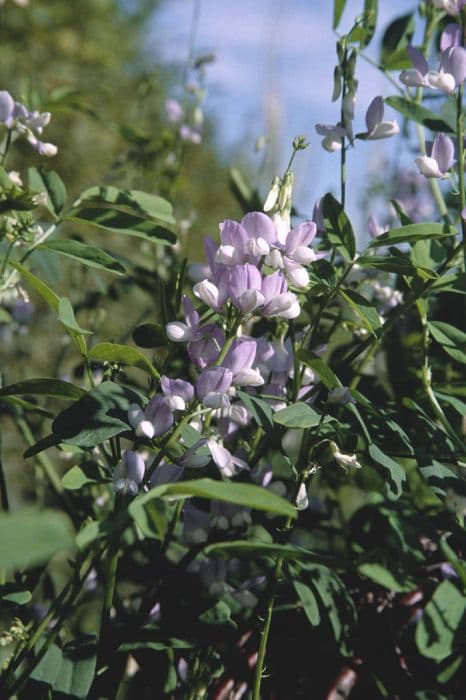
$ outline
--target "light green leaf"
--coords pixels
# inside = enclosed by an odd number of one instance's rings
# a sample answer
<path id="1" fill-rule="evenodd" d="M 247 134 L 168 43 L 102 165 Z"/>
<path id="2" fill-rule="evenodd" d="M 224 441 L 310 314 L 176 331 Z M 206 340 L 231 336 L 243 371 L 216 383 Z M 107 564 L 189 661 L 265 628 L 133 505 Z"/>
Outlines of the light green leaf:
<path id="1" fill-rule="evenodd" d="M 341 382 L 325 361 L 317 357 L 309 350 L 303 349 L 298 352 L 298 356 L 301 362 L 312 369 L 318 376 L 326 387 L 327 389 L 331 390 L 342 386 Z"/>
<path id="2" fill-rule="evenodd" d="M 132 516 L 136 509 L 157 498 L 184 498 L 195 497 L 223 501 L 288 517 L 296 518 L 296 509 L 292 504 L 269 490 L 258 486 L 242 483 L 218 481 L 207 478 L 196 479 L 196 480 L 158 485 L 146 494 L 139 495 L 129 506 L 129 512 Z"/>
<path id="3" fill-rule="evenodd" d="M 56 172 L 52 170 L 48 171 L 42 165 L 38 168 L 29 168 L 28 175 L 29 187 L 37 193 L 46 192 L 48 199 L 48 209 L 53 213 L 55 217 L 59 216 L 66 202 L 67 196 L 65 185 Z"/>
<path id="4" fill-rule="evenodd" d="M 46 563 L 56 552 L 73 546 L 72 526 L 68 518 L 62 513 L 50 510 L 25 510 L 17 512 L 0 514 L 0 570 L 9 571 L 19 570 Z"/>
<path id="5" fill-rule="evenodd" d="M 125 268 L 113 257 L 98 247 L 89 245 L 73 240 L 56 240 L 52 241 L 48 241 L 38 247 L 66 256 L 79 262 L 87 266 L 101 269 L 118 274 L 125 274 Z"/>
<path id="6" fill-rule="evenodd" d="M 395 245 L 401 243 L 414 243 L 420 240 L 440 238 L 455 236 L 457 233 L 456 229 L 445 224 L 433 223 L 419 223 L 417 224 L 411 224 L 397 228 L 391 230 L 378 236 L 371 242 L 370 247 L 379 247 L 385 245 Z"/>
<path id="7" fill-rule="evenodd" d="M 139 350 L 134 347 L 106 342 L 95 345 L 89 352 L 88 357 L 92 360 L 104 362 L 111 362 L 136 367 L 145 371 L 155 378 L 159 378 L 160 374 L 145 356 Z"/>
<path id="8" fill-rule="evenodd" d="M 303 402 L 299 402 L 280 410 L 274 414 L 273 418 L 274 422 L 287 428 L 309 428 L 317 426 L 321 420 L 321 416 L 312 408 L 307 404 Z"/>
<path id="9" fill-rule="evenodd" d="M 414 101 L 404 97 L 395 95 L 385 98 L 385 103 L 400 113 L 409 120 L 420 124 L 433 131 L 454 134 L 456 129 L 454 124 L 441 118 L 435 113 Z"/>
<path id="10" fill-rule="evenodd" d="M 376 330 L 381 327 L 382 324 L 379 315 L 375 306 L 371 303 L 363 296 L 353 290 L 348 289 L 344 290 L 339 288 L 339 294 L 345 299 L 360 318 L 365 328 L 376 336 Z"/>
<path id="11" fill-rule="evenodd" d="M 461 645 L 464 638 L 466 606 L 466 599 L 459 591 L 454 584 L 447 580 L 438 585 L 431 599 L 425 608 L 423 615 L 419 621 L 416 630 L 416 643 L 421 655 L 438 662 L 447 658 Z"/>

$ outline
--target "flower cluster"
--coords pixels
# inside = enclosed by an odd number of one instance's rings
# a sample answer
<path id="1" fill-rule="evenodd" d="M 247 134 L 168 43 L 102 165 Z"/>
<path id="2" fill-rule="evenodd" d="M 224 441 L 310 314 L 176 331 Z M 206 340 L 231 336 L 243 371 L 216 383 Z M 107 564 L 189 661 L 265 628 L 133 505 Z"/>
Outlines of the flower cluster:
<path id="1" fill-rule="evenodd" d="M 43 130 L 49 123 L 52 115 L 48 112 L 31 111 L 22 103 L 14 100 L 8 91 L 0 91 L 0 123 L 4 125 L 10 132 L 14 136 L 24 136 L 34 150 L 42 156 L 51 157 L 57 155 L 57 148 L 54 144 L 42 141 L 38 137 L 42 135 Z"/>
<path id="2" fill-rule="evenodd" d="M 161 377 L 160 390 L 144 407 L 133 403 L 129 408 L 128 419 L 137 440 L 152 441 L 163 437 L 179 422 L 175 415 L 185 413 L 200 438 L 191 445 L 177 444 L 177 451 L 156 458 L 155 483 L 178 478 L 184 468 L 203 467 L 212 461 L 226 478 L 249 467 L 242 457 L 235 454 L 224 444 L 251 420 L 249 412 L 237 397 L 237 388 L 254 394 L 259 388 L 274 410 L 286 405 L 288 383 L 295 371 L 291 341 L 285 340 L 286 324 L 278 338 L 252 337 L 255 321 L 273 320 L 274 324 L 296 318 L 302 312 L 297 294 L 289 289 L 289 284 L 298 289 L 306 287 L 309 279 L 306 267 L 324 255 L 309 247 L 316 234 L 316 224 L 308 220 L 289 230 L 290 178 L 285 181 L 286 197 L 279 186 L 275 202 L 269 197 L 268 206 L 276 212 L 271 216 L 261 212 L 250 212 L 240 221 L 226 220 L 220 226 L 220 245 L 207 237 L 205 244 L 208 266 L 204 269 L 205 277 L 193 285 L 194 295 L 203 302 L 214 321 L 204 322 L 188 295 L 182 298 L 183 319 L 167 323 L 166 332 L 170 342 L 186 344 L 189 357 L 196 374 L 193 382 L 180 378 Z M 129 494 L 135 494 L 144 479 L 145 470 L 135 452 L 127 451 L 114 476 L 114 489 Z M 309 370 L 300 372 L 299 396 L 305 393 L 315 375 Z"/>
<path id="3" fill-rule="evenodd" d="M 424 87 L 442 91 L 447 94 L 451 94 L 464 82 L 466 75 L 466 50 L 462 47 L 454 44 L 459 40 L 456 30 L 450 28 L 458 25 L 449 25 L 450 29 L 448 28 L 443 32 L 441 42 L 440 64 L 438 70 L 430 70 L 427 61 L 421 52 L 413 46 L 408 47 L 408 52 L 414 68 L 409 70 L 404 70 L 400 75 L 401 82 L 410 87 Z"/>

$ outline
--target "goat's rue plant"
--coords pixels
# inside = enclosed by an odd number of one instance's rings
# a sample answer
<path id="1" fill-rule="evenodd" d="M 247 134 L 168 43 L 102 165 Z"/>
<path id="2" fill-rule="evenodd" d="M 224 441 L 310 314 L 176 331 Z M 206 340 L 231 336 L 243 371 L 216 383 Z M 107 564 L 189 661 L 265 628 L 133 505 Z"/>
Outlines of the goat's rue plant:
<path id="1" fill-rule="evenodd" d="M 339 160 L 339 189 L 322 194 L 309 221 L 293 208 L 293 164 L 308 140 L 297 136 L 286 172 L 270 175 L 271 186 L 260 195 L 241 180 L 242 220 L 225 219 L 204 242 L 204 260 L 191 264 L 176 257 L 177 214 L 168 199 L 186 147 L 201 147 L 203 89 L 195 88 L 193 104 L 167 100 L 166 113 L 175 148 L 153 193 L 110 186 L 92 186 L 71 202 L 61 177 L 45 163 L 21 173 L 7 169 L 11 153 L 22 140 L 44 159 L 55 156 L 58 147 L 41 139 L 52 115 L 31 109 L 4 90 L 0 92 L 1 161 L 0 174 L 0 330 L 4 342 L 14 346 L 26 335 L 34 354 L 34 316 L 45 306 L 53 316 L 48 343 L 61 351 L 55 370 L 44 376 L 16 377 L 13 369 L 3 365 L 0 398 L 3 436 L 7 425 L 21 439 L 24 471 L 36 470 L 29 508 L 17 508 L 6 449 L 0 455 L 1 697 L 137 698 L 314 698 L 461 697 L 466 683 L 466 579 L 464 517 L 466 511 L 465 384 L 466 205 L 464 179 L 463 85 L 466 75 L 464 2 L 422 2 L 416 11 L 395 19 L 385 32 L 378 64 L 399 93 L 386 99 L 377 95 L 359 110 L 357 69 L 377 26 L 377 1 L 368 0 L 349 33 L 338 36 L 333 100 L 341 102 L 335 124 L 317 124 L 323 148 Z M 346 161 L 372 141 L 390 138 L 408 146 L 404 177 L 411 177 L 410 201 L 395 194 L 400 183 L 385 177 L 386 201 L 373 198 L 367 230 L 356 234 L 344 206 L 357 194 L 346 179 Z M 83 302 L 86 290 L 70 287 L 66 297 L 56 290 L 45 272 L 51 260 L 90 269 L 150 301 L 149 311 L 137 319 L 125 301 L 119 327 L 105 335 L 99 315 Z M 146 259 L 146 268 L 107 248 L 127 237 Z M 426 187 L 439 215 L 423 221 L 417 199 Z M 107 243 L 97 246 L 71 234 L 77 224 Z M 337 32 L 346 2 L 334 0 L 334 28 Z M 422 26 L 422 46 L 412 46 L 416 21 Z M 385 118 L 385 105 L 395 109 L 404 123 Z"/>

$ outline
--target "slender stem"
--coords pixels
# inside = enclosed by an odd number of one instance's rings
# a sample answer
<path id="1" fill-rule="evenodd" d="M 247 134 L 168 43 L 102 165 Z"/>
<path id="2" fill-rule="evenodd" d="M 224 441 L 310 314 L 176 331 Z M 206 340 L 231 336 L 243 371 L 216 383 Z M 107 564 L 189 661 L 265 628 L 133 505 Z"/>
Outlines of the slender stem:
<path id="1" fill-rule="evenodd" d="M 283 570 L 283 558 L 278 558 L 275 565 L 273 576 L 271 583 L 269 596 L 262 628 L 256 668 L 255 673 L 254 686 L 252 700 L 260 700 L 260 693 L 264 670 L 265 659 L 272 618 L 277 591 L 277 586 L 281 578 Z M 292 520 L 290 516 L 286 522 L 285 529 L 290 529 Z"/>
<path id="2" fill-rule="evenodd" d="M 437 419 L 440 423 L 455 445 L 460 451 L 464 451 L 465 447 L 463 443 L 450 423 L 444 413 L 435 395 L 432 385 L 432 377 L 431 369 L 429 365 L 429 353 L 428 353 L 430 341 L 427 317 L 426 309 L 423 300 L 419 300 L 417 306 L 422 324 L 423 334 L 423 352 L 424 356 L 422 370 L 422 383 L 433 412 Z"/>
<path id="3" fill-rule="evenodd" d="M 463 256 L 466 271 L 466 222 L 463 215 L 466 204 L 464 174 L 464 130 L 463 107 L 463 85 L 458 86 L 457 103 L 457 119 L 456 123 L 457 129 L 457 149 L 459 194 L 460 200 L 460 216 L 462 232 L 463 246 Z"/>
<path id="4" fill-rule="evenodd" d="M 0 434 L 0 494 L 1 506 L 4 512 L 9 510 L 9 503 L 8 494 L 5 475 L 1 453 L 2 448 L 2 444 L 1 433 Z"/>
<path id="5" fill-rule="evenodd" d="M 345 207 L 346 191 L 346 140 L 344 135 L 341 139 L 340 164 L 340 176 L 341 198 L 341 204 L 343 208 Z M 344 52 L 343 61 L 341 66 L 342 70 L 343 82 L 341 100 L 341 116 L 340 121 L 343 128 L 346 128 L 346 117 L 344 107 L 344 102 L 346 95 L 346 82 L 347 78 L 346 74 L 347 54 L 347 49 L 345 45 Z"/>

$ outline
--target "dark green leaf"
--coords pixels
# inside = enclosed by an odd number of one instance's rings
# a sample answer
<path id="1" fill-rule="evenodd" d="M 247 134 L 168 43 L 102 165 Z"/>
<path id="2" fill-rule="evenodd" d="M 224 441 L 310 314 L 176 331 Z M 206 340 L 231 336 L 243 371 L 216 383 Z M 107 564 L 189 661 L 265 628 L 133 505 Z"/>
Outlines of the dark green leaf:
<path id="1" fill-rule="evenodd" d="M 373 268 L 402 275 L 412 276 L 419 276 L 423 279 L 428 279 L 435 278 L 436 274 L 430 270 L 413 264 L 407 257 L 401 256 L 363 256 L 358 259 L 358 266 Z"/>
<path id="2" fill-rule="evenodd" d="M 48 241 L 38 247 L 45 249 L 68 257 L 77 260 L 81 263 L 90 267 L 102 269 L 118 274 L 125 274 L 125 268 L 113 257 L 98 247 L 89 245 L 73 240 L 56 240 Z"/>
<path id="3" fill-rule="evenodd" d="M 29 379 L 0 388 L 0 396 L 23 395 L 40 395 L 51 396 L 74 400 L 81 398 L 86 392 L 82 389 L 68 382 L 57 379 L 39 378 L 35 379 Z"/>
<path id="4" fill-rule="evenodd" d="M 273 413 L 269 404 L 264 400 L 254 396 L 251 396 L 242 391 L 237 390 L 237 396 L 252 415 L 257 425 L 267 432 L 272 432 L 274 428 L 273 423 Z"/>
<path id="5" fill-rule="evenodd" d="M 127 419 L 128 406 L 132 403 L 140 403 L 139 395 L 127 388 L 112 382 L 104 382 L 86 394 L 78 401 L 61 413 L 54 422 L 52 427 L 53 433 L 59 442 L 64 442 L 81 447 L 93 447 L 107 439 L 130 429 Z"/>
<path id="6" fill-rule="evenodd" d="M 250 540 L 231 540 L 233 541 L 217 542 L 206 546 L 203 551 L 208 555 L 221 556 L 227 558 L 234 556 L 245 558 L 268 557 L 275 558 L 280 558 L 291 561 L 301 561 L 330 564 L 330 558 L 313 552 L 299 546 L 289 544 L 287 545 Z"/>
<path id="7" fill-rule="evenodd" d="M 396 499 L 400 497 L 403 491 L 403 485 L 406 480 L 406 475 L 405 471 L 400 464 L 387 455 L 374 444 L 370 444 L 368 450 L 372 459 L 384 469 L 386 476 L 386 483 L 387 495 L 391 498 Z"/>
<path id="8" fill-rule="evenodd" d="M 38 193 L 45 192 L 48 198 L 48 209 L 58 218 L 66 202 L 67 195 L 65 186 L 61 179 L 55 171 L 47 171 L 42 165 L 38 168 L 29 168 L 28 173 L 29 187 Z"/>
<path id="9" fill-rule="evenodd" d="M 137 213 L 129 213 L 125 211 L 114 210 L 106 207 L 90 206 L 82 206 L 69 211 L 64 220 L 79 222 L 89 224 L 97 227 L 114 232 L 143 239 L 155 243 L 168 245 L 176 243 L 176 236 L 170 231 L 152 220 L 143 218 Z"/>
<path id="10" fill-rule="evenodd" d="M 380 62 L 387 70 L 399 70 L 410 67 L 411 63 L 406 49 L 410 42 L 414 33 L 414 13 L 408 13 L 408 14 L 398 17 L 390 23 L 383 34 L 381 47 Z"/>
<path id="11" fill-rule="evenodd" d="M 0 570 L 11 571 L 30 567 L 46 563 L 57 551 L 72 547 L 73 541 L 71 524 L 68 518 L 62 513 L 49 510 L 26 510 L 13 513 L 0 513 Z"/>
<path id="12" fill-rule="evenodd" d="M 378 5 L 378 0 L 365 0 L 362 21 L 362 26 L 364 30 L 364 37 L 360 43 L 360 47 L 363 48 L 367 47 L 374 35 L 377 21 Z"/>
<path id="13" fill-rule="evenodd" d="M 351 223 L 346 214 L 342 206 L 331 193 L 327 193 L 323 200 L 323 211 L 327 234 L 330 242 L 338 248 L 347 259 L 353 260 L 356 253 L 356 246 L 354 234 Z"/>
<path id="14" fill-rule="evenodd" d="M 370 247 L 379 247 L 383 245 L 395 245 L 401 243 L 415 243 L 420 240 L 427 239 L 441 238 L 455 236 L 457 233 L 456 229 L 445 224 L 433 223 L 421 223 L 417 224 L 412 224 L 397 228 L 391 230 L 378 236 L 371 242 Z"/>
<path id="15" fill-rule="evenodd" d="M 167 200 L 161 197 L 137 190 L 121 190 L 112 186 L 101 187 L 97 186 L 84 191 L 80 196 L 80 202 L 95 202 L 101 204 L 111 205 L 120 208 L 124 211 L 135 211 L 145 218 L 148 217 L 161 223 L 171 225 L 175 225 L 175 220 L 173 217 L 173 207 Z"/>
<path id="16" fill-rule="evenodd" d="M 236 623 L 231 618 L 231 610 L 224 601 L 218 601 L 215 605 L 198 616 L 200 621 L 208 625 L 227 625 L 236 628 Z"/>
<path id="17" fill-rule="evenodd" d="M 341 19 L 346 4 L 346 0 L 334 0 L 333 19 L 333 30 L 337 29 Z"/>
<path id="18" fill-rule="evenodd" d="M 146 323 L 137 327 L 133 332 L 132 336 L 135 343 L 139 346 L 145 348 L 151 348 L 162 347 L 167 344 L 167 338 L 165 330 L 162 325 L 153 323 Z"/>
<path id="19" fill-rule="evenodd" d="M 312 627 L 318 626 L 320 622 L 320 613 L 318 604 L 315 596 L 312 590 L 302 582 L 294 580 L 293 584 L 305 613 Z"/>
<path id="20" fill-rule="evenodd" d="M 448 323 L 436 321 L 428 322 L 429 330 L 434 339 L 440 344 L 447 354 L 448 354 L 460 363 L 466 364 L 466 333 Z"/>

